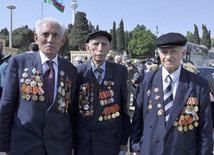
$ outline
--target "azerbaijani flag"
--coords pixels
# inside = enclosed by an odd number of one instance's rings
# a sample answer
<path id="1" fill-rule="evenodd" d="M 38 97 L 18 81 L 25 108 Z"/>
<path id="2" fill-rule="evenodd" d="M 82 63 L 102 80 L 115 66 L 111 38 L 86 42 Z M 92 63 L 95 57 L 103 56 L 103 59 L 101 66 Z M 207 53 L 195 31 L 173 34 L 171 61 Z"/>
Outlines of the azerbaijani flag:
<path id="1" fill-rule="evenodd" d="M 44 0 L 45 3 L 53 4 L 59 11 L 64 12 L 65 6 L 63 0 Z"/>

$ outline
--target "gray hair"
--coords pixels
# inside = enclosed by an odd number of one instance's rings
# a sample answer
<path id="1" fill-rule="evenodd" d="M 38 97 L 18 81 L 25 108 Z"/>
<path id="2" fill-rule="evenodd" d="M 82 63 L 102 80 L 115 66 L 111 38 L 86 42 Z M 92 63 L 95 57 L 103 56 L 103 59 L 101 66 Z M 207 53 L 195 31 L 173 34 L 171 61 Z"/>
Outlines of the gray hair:
<path id="1" fill-rule="evenodd" d="M 182 47 L 182 52 L 186 50 L 187 50 L 187 46 L 185 45 L 183 46 Z M 157 47 L 156 49 L 157 53 L 161 52 L 160 49 L 162 47 Z"/>
<path id="2" fill-rule="evenodd" d="M 55 19 L 56 18 L 50 17 L 46 17 L 48 18 L 44 18 L 42 19 L 37 21 L 35 26 L 35 30 L 37 34 L 39 34 L 41 30 L 41 25 L 45 22 L 49 22 L 53 24 L 58 24 L 60 26 L 61 36 L 62 37 L 63 37 L 66 29 L 64 25 L 65 24 L 63 24 Z"/>

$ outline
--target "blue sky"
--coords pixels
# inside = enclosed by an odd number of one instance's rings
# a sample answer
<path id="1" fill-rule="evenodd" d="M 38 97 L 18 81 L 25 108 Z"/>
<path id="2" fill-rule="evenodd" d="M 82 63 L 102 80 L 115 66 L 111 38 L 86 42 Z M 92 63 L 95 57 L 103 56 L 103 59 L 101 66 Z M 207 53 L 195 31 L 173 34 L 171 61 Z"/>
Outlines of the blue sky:
<path id="1" fill-rule="evenodd" d="M 149 29 L 155 34 L 156 25 L 158 25 L 159 32 L 158 36 L 165 33 L 172 32 L 179 32 L 185 35 L 187 31 L 194 32 L 194 23 L 198 26 L 200 38 L 202 35 L 202 24 L 205 24 L 208 30 L 211 30 L 211 37 L 214 37 L 214 0 L 145 0 L 77 0 L 78 7 L 77 7 L 76 11 L 81 11 L 87 14 L 87 18 L 95 27 L 98 23 L 100 29 L 109 31 L 112 28 L 114 20 L 116 23 L 116 27 L 119 27 L 119 24 L 122 18 L 123 19 L 124 25 L 124 30 L 132 31 L 137 25 L 145 25 L 147 29 Z M 41 6 L 42 0 L 0 0 L 0 30 L 6 27 L 10 30 L 10 11 L 6 6 L 12 4 L 16 6 L 16 8 L 13 12 L 13 30 L 22 26 L 28 25 L 32 29 L 34 28 L 36 21 L 41 18 Z M 60 21 L 66 26 L 72 22 L 72 10 L 70 5 L 73 0 L 64 0 L 65 5 L 65 9 L 64 13 L 62 13 L 56 9 L 53 5 L 44 3 L 43 8 L 43 17 L 47 17 L 50 16 L 54 17 Z"/>

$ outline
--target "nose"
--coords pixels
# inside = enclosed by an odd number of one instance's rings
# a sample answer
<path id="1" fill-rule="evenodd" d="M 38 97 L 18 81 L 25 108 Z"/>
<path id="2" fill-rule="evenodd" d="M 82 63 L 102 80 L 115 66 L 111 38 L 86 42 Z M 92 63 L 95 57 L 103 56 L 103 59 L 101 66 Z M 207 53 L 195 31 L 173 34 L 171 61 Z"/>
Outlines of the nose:
<path id="1" fill-rule="evenodd" d="M 54 37 L 50 34 L 49 36 L 48 34 L 47 41 L 50 42 L 52 41 Z"/>

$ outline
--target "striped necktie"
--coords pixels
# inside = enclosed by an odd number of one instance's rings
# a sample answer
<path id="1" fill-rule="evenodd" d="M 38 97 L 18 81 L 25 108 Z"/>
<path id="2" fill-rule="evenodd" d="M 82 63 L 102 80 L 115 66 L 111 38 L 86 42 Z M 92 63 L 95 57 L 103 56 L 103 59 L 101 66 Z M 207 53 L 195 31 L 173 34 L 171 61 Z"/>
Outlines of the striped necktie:
<path id="1" fill-rule="evenodd" d="M 53 102 L 54 94 L 55 78 L 55 72 L 53 66 L 53 61 L 47 61 L 47 63 L 49 66 L 49 67 L 46 71 L 44 75 L 44 80 L 46 88 L 46 91 L 48 95 L 49 103 L 50 104 L 54 103 Z"/>
<path id="2" fill-rule="evenodd" d="M 168 121 L 171 110 L 173 103 L 173 92 L 171 84 L 172 84 L 172 80 L 169 74 L 167 77 L 167 80 L 168 84 L 165 90 L 164 91 L 164 103 L 165 115 L 165 119 L 166 123 Z"/>
<path id="3" fill-rule="evenodd" d="M 103 79 L 102 78 L 102 72 L 105 71 L 101 68 L 98 68 L 95 70 L 97 75 L 98 75 L 97 78 L 98 83 L 101 84 Z"/>

